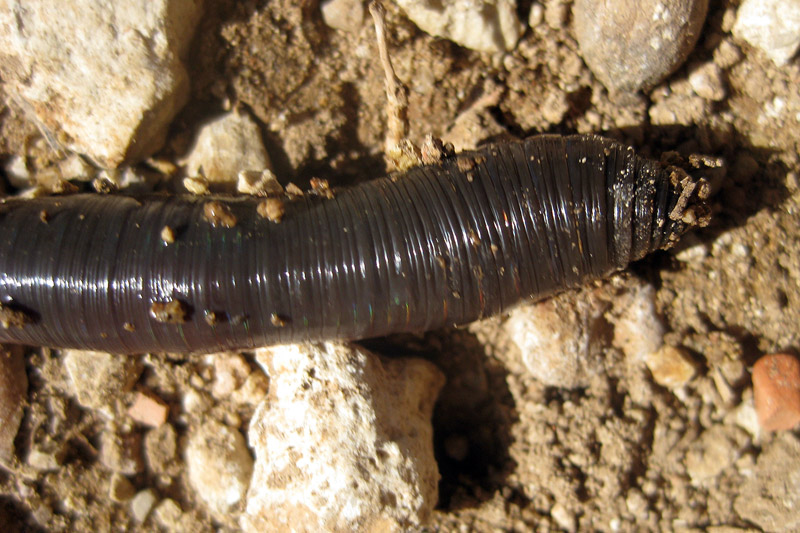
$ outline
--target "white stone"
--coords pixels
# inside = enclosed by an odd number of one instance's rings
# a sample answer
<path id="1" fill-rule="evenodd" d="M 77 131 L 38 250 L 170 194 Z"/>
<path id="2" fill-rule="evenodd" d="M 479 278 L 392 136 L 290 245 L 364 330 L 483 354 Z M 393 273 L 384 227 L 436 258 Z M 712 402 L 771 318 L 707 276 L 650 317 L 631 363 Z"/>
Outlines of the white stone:
<path id="1" fill-rule="evenodd" d="M 270 161 L 263 144 L 259 126 L 246 114 L 233 111 L 218 117 L 204 125 L 198 133 L 196 140 L 185 161 L 187 176 L 203 175 L 210 183 L 237 183 L 239 172 L 250 170 L 261 171 L 270 167 Z"/>
<path id="2" fill-rule="evenodd" d="M 253 467 L 253 463 L 244 438 L 239 431 L 217 422 L 211 421 L 201 426 L 190 435 L 185 456 L 189 481 L 199 497 L 213 511 L 224 513 L 243 499 L 249 485 Z"/>
<path id="3" fill-rule="evenodd" d="M 688 80 L 690 85 L 695 93 L 702 98 L 713 101 L 720 101 L 724 99 L 726 95 L 725 86 L 721 69 L 714 62 L 707 62 L 693 69 L 690 74 Z"/>
<path id="4" fill-rule="evenodd" d="M 142 523 L 146 519 L 157 500 L 157 497 L 152 489 L 146 489 L 136 494 L 131 501 L 131 513 L 135 522 Z"/>
<path id="5" fill-rule="evenodd" d="M 339 30 L 349 32 L 357 32 L 362 27 L 364 18 L 364 6 L 362 0 L 326 0 L 321 3 L 320 7 L 323 20 L 329 27 Z"/>
<path id="6" fill-rule="evenodd" d="M 655 305 L 655 290 L 651 284 L 639 284 L 615 298 L 613 302 L 614 314 L 614 344 L 622 350 L 628 360 L 635 363 L 643 361 L 648 355 L 658 350 L 663 344 L 664 327 L 656 312 Z"/>
<path id="7" fill-rule="evenodd" d="M 4 166 L 5 173 L 9 183 L 16 188 L 24 188 L 30 186 L 30 181 L 31 175 L 27 165 L 25 156 L 15 155 L 10 157 Z"/>
<path id="8" fill-rule="evenodd" d="M 494 53 L 508 51 L 514 48 L 524 29 L 517 16 L 515 2 L 511 0 L 397 0 L 397 3 L 420 29 L 431 35 L 451 40 L 464 47 L 479 51 Z"/>
<path id="9" fill-rule="evenodd" d="M 732 30 L 734 36 L 744 39 L 754 46 L 762 49 L 773 62 L 780 66 L 785 65 L 796 53 L 800 44 L 800 3 L 796 0 L 746 0 L 739 6 L 736 22 Z"/>
<path id="10" fill-rule="evenodd" d="M 144 158 L 163 144 L 169 123 L 188 97 L 188 77 L 179 57 L 186 51 L 200 13 L 200 0 L 160 0 L 120 3 L 103 0 L 74 0 L 67 2 L 54 2 L 47 0 L 2 0 L 0 7 L 0 47 L 3 51 L 0 72 L 13 101 L 35 117 L 36 122 L 69 149 L 89 156 L 100 166 L 115 167 L 125 160 L 132 161 Z"/>
<path id="11" fill-rule="evenodd" d="M 602 308 L 597 300 L 587 292 L 567 292 L 540 303 L 513 309 L 504 327 L 510 338 L 520 349 L 523 362 L 532 376 L 547 385 L 563 388 L 573 388 L 587 386 L 592 376 L 602 370 L 601 346 L 595 336 L 597 331 L 596 324 L 602 317 Z"/>
<path id="12" fill-rule="evenodd" d="M 384 359 L 356 346 L 325 344 L 280 346 L 259 350 L 255 356 L 271 377 L 269 399 L 261 403 L 251 421 L 249 439 L 256 456 L 255 469 L 242 524 L 244 531 L 385 531 L 413 529 L 427 522 L 437 501 L 438 470 L 433 455 L 431 417 L 433 405 L 444 378 L 432 364 L 418 359 Z"/>

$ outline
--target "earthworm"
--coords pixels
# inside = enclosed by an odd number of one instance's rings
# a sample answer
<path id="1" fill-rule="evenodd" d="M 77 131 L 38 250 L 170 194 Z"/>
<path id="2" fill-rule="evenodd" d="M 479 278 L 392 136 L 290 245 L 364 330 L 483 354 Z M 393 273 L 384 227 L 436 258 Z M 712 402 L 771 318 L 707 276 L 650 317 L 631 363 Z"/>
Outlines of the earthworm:
<path id="1" fill-rule="evenodd" d="M 251 197 L 80 195 L 5 200 L 0 207 L 0 342 L 100 350 L 116 353 L 167 352 L 209 352 L 305 341 L 370 338 L 400 332 L 417 332 L 471 322 L 610 274 L 654 250 L 668 246 L 705 214 L 702 183 L 680 169 L 635 155 L 632 149 L 602 137 L 542 135 L 488 146 L 331 194 L 307 195 L 279 202 L 279 219 L 266 216 L 262 199 Z"/>

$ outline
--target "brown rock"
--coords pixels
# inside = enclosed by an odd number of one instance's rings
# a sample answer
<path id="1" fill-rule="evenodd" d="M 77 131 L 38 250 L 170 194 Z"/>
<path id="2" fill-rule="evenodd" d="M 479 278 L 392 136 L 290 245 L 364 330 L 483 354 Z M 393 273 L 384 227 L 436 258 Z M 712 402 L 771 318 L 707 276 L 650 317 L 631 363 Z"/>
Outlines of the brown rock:
<path id="1" fill-rule="evenodd" d="M 633 92 L 647 89 L 656 85 L 681 65 L 694 47 L 705 19 L 708 5 L 707 0 L 621 0 L 617 2 L 606 2 L 602 0 L 576 0 L 573 10 L 576 36 L 584 59 L 597 78 L 612 92 Z"/>
<path id="2" fill-rule="evenodd" d="M 800 422 L 800 361 L 792 355 L 786 354 L 772 354 L 763 356 L 754 364 L 752 377 L 754 393 L 754 399 L 759 422 L 763 429 L 767 431 L 790 430 Z"/>

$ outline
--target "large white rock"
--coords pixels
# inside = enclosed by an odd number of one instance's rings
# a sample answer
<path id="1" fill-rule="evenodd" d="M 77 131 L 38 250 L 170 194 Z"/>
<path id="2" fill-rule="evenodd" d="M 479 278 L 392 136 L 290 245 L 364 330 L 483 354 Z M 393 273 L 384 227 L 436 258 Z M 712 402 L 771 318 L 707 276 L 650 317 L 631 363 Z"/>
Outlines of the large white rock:
<path id="1" fill-rule="evenodd" d="M 259 406 L 251 421 L 249 441 L 257 460 L 241 524 L 246 531 L 391 531 L 417 527 L 429 519 L 437 498 L 438 471 L 433 454 L 431 418 L 434 401 L 444 381 L 443 375 L 430 363 L 417 359 L 386 359 L 358 347 L 331 343 L 281 346 L 258 350 L 257 359 L 270 375 L 270 397 Z"/>
<path id="2" fill-rule="evenodd" d="M 739 6 L 736 22 L 732 30 L 734 35 L 761 49 L 778 65 L 785 65 L 796 53 L 800 44 L 800 3 L 796 0 L 746 0 Z"/>
<path id="3" fill-rule="evenodd" d="M 451 40 L 467 48 L 485 52 L 504 52 L 514 48 L 524 29 L 516 14 L 516 2 L 509 0 L 396 0 L 407 15 L 419 28 L 431 35 Z"/>
<path id="4" fill-rule="evenodd" d="M 74 151 L 86 154 L 102 166 L 115 167 L 125 160 L 131 161 L 147 156 L 163 144 L 169 122 L 188 98 L 188 76 L 179 58 L 186 51 L 201 10 L 201 0 L 154 0 L 146 2 L 117 2 L 106 0 L 73 0 L 58 2 L 47 0 L 0 0 L 0 73 L 14 102 L 22 107 L 61 144 Z"/>

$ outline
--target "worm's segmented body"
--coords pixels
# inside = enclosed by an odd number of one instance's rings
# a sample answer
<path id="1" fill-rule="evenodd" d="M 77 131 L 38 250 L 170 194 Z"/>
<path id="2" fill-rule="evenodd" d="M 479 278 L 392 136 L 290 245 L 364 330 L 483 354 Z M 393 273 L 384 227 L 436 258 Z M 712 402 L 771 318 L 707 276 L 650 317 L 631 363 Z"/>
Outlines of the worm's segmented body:
<path id="1" fill-rule="evenodd" d="M 0 203 L 0 342 L 95 349 L 118 353 L 157 352 L 202 352 L 322 339 L 357 339 L 464 323 L 503 311 L 524 300 L 539 299 L 622 268 L 651 251 L 670 244 L 689 227 L 697 196 L 693 180 L 684 172 L 635 155 L 630 148 L 596 136 L 539 136 L 518 142 L 498 144 L 339 192 L 331 199 L 308 196 L 288 202 L 280 224 L 257 214 L 258 198 L 215 199 L 235 223 L 212 224 L 208 217 L 208 197 L 80 195 Z"/>

